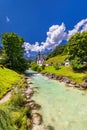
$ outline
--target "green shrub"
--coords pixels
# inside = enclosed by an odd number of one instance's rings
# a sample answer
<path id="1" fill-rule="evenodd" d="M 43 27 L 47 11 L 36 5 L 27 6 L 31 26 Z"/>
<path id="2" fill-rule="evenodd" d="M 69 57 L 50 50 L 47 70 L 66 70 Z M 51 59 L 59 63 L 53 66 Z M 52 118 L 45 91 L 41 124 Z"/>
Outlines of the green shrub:
<path id="1" fill-rule="evenodd" d="M 83 78 L 84 81 L 87 82 L 87 76 L 86 74 Z"/>
<path id="2" fill-rule="evenodd" d="M 42 70 L 45 70 L 45 65 L 43 65 L 41 66 Z"/>
<path id="3" fill-rule="evenodd" d="M 38 66 L 35 62 L 31 62 L 31 66 L 30 64 L 32 70 L 37 71 Z"/>
<path id="4" fill-rule="evenodd" d="M 25 106 L 27 107 L 23 108 L 23 115 L 26 115 L 29 119 L 30 115 L 31 109 L 29 106 Z"/>
<path id="5" fill-rule="evenodd" d="M 5 109 L 4 110 L 0 109 L 0 130 L 17 130 L 15 125 L 14 124 L 11 119 L 11 117 L 9 113 L 10 112 Z"/>
<path id="6" fill-rule="evenodd" d="M 24 116 L 21 121 L 22 123 L 20 130 L 26 130 L 26 129 L 27 125 L 26 127 L 27 118 L 28 117 Z"/>
<path id="7" fill-rule="evenodd" d="M 22 120 L 22 116 L 21 112 L 17 111 L 15 111 L 11 113 L 12 119 L 12 120 L 17 127 L 20 128 L 22 124 L 21 118 Z"/>
<path id="8" fill-rule="evenodd" d="M 26 130 L 26 124 L 27 118 L 26 113 L 25 115 L 23 109 L 19 109 L 22 111 L 16 111 L 12 112 L 11 116 L 12 114 L 12 120 L 16 126 L 17 126 L 18 130 L 20 129 L 21 130 Z"/>
<path id="9" fill-rule="evenodd" d="M 59 70 L 60 68 L 58 64 L 54 65 L 55 70 Z"/>
<path id="10" fill-rule="evenodd" d="M 73 59 L 75 60 L 71 60 L 71 65 L 73 69 L 73 70 L 78 71 L 82 70 L 83 69 L 84 69 L 83 63 L 82 65 L 80 61 L 78 58 Z"/>
<path id="11" fill-rule="evenodd" d="M 11 103 L 15 106 L 19 107 L 23 107 L 25 103 L 24 96 L 23 98 L 22 93 L 23 92 L 19 91 L 18 92 L 13 94 L 11 98 Z"/>
<path id="12" fill-rule="evenodd" d="M 40 73 L 42 69 L 39 65 L 37 68 L 38 73 L 39 71 Z"/>

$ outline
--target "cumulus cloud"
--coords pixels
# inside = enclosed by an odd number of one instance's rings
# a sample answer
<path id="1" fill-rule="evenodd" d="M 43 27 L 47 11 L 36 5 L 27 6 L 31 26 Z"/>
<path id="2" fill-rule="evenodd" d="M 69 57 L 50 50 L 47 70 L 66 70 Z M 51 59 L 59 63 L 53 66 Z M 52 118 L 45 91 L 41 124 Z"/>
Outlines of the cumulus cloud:
<path id="1" fill-rule="evenodd" d="M 7 15 L 6 17 L 6 21 L 7 23 L 10 22 L 10 19 Z"/>
<path id="2" fill-rule="evenodd" d="M 66 40 L 67 36 L 67 33 L 65 32 L 66 28 L 63 22 L 60 26 L 58 25 L 53 25 L 50 27 L 48 32 L 47 33 L 47 37 L 45 42 L 41 42 L 41 43 L 36 42 L 36 43 L 32 45 L 29 43 L 24 42 L 26 43 L 24 43 L 25 49 L 26 50 L 30 49 L 32 51 L 37 51 L 35 52 L 44 51 L 46 49 L 51 50 L 49 49 L 53 49 L 57 46 L 64 40 Z"/>
<path id="3" fill-rule="evenodd" d="M 63 23 L 60 25 L 52 25 L 49 29 L 47 33 L 47 36 L 45 41 L 40 43 L 38 42 L 34 42 L 36 43 L 31 45 L 30 43 L 24 42 L 24 47 L 27 54 L 29 54 L 29 50 L 32 52 L 37 52 L 41 51 L 50 50 L 54 49 L 56 46 L 61 45 L 59 44 L 63 42 L 64 39 L 66 42 L 67 42 L 71 36 L 73 36 L 75 33 L 80 32 L 87 31 L 87 19 L 84 19 L 82 20 L 75 25 L 73 29 L 68 31 L 67 33 L 66 28 L 66 27 L 64 23 Z"/>
<path id="4" fill-rule="evenodd" d="M 86 31 L 87 33 L 87 22 L 83 27 L 80 32 Z"/>
<path id="5" fill-rule="evenodd" d="M 67 35 L 66 31 L 65 33 L 66 28 L 63 22 L 60 26 L 58 25 L 54 25 L 50 27 L 48 33 L 47 31 L 47 35 L 46 42 L 42 45 L 44 46 L 43 49 L 47 48 L 47 49 L 51 50 L 49 49 L 53 49 L 57 46 L 64 40 L 66 39 Z"/>
<path id="6" fill-rule="evenodd" d="M 87 31 L 87 19 L 84 19 L 82 20 L 75 25 L 73 30 L 68 31 L 68 39 L 76 33 L 79 32 Z"/>

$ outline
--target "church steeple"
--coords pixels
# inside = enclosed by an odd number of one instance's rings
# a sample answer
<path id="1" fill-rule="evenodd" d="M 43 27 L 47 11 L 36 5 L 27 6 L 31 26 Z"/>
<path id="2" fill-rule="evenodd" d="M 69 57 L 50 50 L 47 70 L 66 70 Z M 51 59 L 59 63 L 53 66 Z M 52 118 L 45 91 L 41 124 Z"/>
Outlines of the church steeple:
<path id="1" fill-rule="evenodd" d="M 41 58 L 41 55 L 39 50 L 38 55 L 38 60 L 42 59 Z"/>
<path id="2" fill-rule="evenodd" d="M 40 66 L 42 66 L 44 63 L 44 59 L 40 52 L 38 52 L 37 60 L 37 64 Z"/>

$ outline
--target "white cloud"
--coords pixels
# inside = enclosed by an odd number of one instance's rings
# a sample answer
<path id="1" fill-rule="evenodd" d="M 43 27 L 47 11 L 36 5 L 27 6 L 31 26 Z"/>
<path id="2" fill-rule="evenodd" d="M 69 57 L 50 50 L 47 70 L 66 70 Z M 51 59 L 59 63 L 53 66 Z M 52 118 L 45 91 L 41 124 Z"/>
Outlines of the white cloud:
<path id="1" fill-rule="evenodd" d="M 53 25 L 50 27 L 48 33 L 47 31 L 47 36 L 45 42 L 40 42 L 42 43 L 36 42 L 35 43 L 35 44 L 30 45 L 32 44 L 28 43 L 24 42 L 24 43 L 25 50 L 28 54 L 30 49 L 31 53 L 32 51 L 34 52 L 45 51 L 47 48 L 47 50 L 51 50 L 55 48 L 56 46 L 60 45 L 60 42 L 61 44 L 63 40 L 66 40 L 66 42 L 68 41 L 70 37 L 74 35 L 75 33 L 80 32 L 87 31 L 87 19 L 83 19 L 74 26 L 74 29 L 70 30 L 67 32 L 66 33 L 66 28 L 63 22 L 61 25 Z"/>
<path id="2" fill-rule="evenodd" d="M 50 27 L 48 33 L 47 31 L 47 36 L 46 41 L 43 45 L 45 50 L 45 48 L 52 49 L 53 49 L 57 46 L 64 40 L 66 40 L 67 35 L 66 31 L 65 33 L 66 28 L 63 22 L 60 26 L 58 25 L 54 25 Z"/>
<path id="3" fill-rule="evenodd" d="M 87 33 L 87 22 L 83 27 L 81 31 L 81 32 L 86 31 Z"/>
<path id="4" fill-rule="evenodd" d="M 7 23 L 10 22 L 10 19 L 7 15 L 6 17 L 6 21 Z"/>
<path id="5" fill-rule="evenodd" d="M 51 50 L 49 49 L 53 49 L 57 46 L 64 40 L 66 40 L 67 35 L 66 31 L 65 33 L 66 28 L 63 22 L 60 26 L 58 25 L 54 25 L 50 27 L 48 32 L 47 33 L 47 37 L 45 42 L 41 42 L 40 45 L 37 41 L 35 44 L 31 45 L 30 43 L 25 43 L 27 42 L 24 43 L 25 49 L 26 50 L 30 49 L 32 51 L 39 52 L 40 51 L 44 51 L 46 49 Z"/>
<path id="6" fill-rule="evenodd" d="M 76 33 L 78 32 L 87 31 L 87 19 L 84 19 L 82 20 L 75 25 L 73 30 L 69 30 L 68 33 L 68 39 Z"/>

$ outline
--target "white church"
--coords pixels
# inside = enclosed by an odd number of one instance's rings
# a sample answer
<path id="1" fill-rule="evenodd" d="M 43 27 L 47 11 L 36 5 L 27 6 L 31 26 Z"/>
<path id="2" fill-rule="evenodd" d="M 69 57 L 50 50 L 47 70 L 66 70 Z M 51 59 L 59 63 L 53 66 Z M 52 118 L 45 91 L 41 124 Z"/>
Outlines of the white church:
<path id="1" fill-rule="evenodd" d="M 37 63 L 40 67 L 41 66 L 45 64 L 45 62 L 43 57 L 40 53 L 39 51 L 37 58 Z"/>

